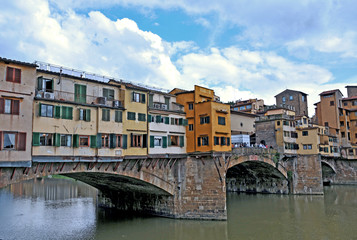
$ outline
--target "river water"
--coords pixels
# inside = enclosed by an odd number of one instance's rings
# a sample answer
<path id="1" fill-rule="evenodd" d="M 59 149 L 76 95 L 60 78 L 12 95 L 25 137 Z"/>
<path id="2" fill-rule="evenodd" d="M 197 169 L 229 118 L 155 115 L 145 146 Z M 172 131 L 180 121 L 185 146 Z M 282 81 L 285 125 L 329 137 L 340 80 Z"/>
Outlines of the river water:
<path id="1" fill-rule="evenodd" d="M 124 216 L 118 213 L 97 208 L 97 190 L 83 183 L 66 179 L 59 179 L 47 178 L 28 181 L 12 185 L 0 190 L 0 240 L 21 239 L 116 239 L 164 240 L 179 239 L 211 240 L 222 239 L 327 239 L 357 239 L 357 186 L 332 186 L 324 188 L 325 196 L 302 196 L 228 193 L 227 198 L 228 221 L 203 221 L 177 220 L 155 217 Z"/>

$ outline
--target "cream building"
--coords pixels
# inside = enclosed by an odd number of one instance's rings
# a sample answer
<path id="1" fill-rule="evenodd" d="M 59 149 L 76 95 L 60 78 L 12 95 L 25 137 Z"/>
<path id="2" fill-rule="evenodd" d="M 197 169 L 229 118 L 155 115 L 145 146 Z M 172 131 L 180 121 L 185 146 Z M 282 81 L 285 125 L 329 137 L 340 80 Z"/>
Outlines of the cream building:
<path id="1" fill-rule="evenodd" d="M 32 107 L 34 95 L 36 72 L 36 64 L 27 63 L 3 58 L 0 58 L 0 167 L 31 167 L 31 147 L 32 125 Z"/>

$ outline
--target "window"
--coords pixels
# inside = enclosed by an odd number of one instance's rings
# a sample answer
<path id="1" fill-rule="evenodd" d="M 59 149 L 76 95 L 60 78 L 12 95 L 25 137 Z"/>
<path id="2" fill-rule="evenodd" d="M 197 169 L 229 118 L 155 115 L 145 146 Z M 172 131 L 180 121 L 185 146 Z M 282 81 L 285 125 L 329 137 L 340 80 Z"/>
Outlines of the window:
<path id="1" fill-rule="evenodd" d="M 162 137 L 154 137 L 154 146 L 161 146 L 162 144 Z"/>
<path id="2" fill-rule="evenodd" d="M 245 106 L 241 106 L 240 108 L 239 106 L 239 110 L 245 110 Z"/>
<path id="3" fill-rule="evenodd" d="M 47 79 L 42 77 L 38 77 L 37 80 L 37 89 L 41 91 L 49 92 L 53 92 L 54 88 L 54 80 L 52 79 Z"/>
<path id="4" fill-rule="evenodd" d="M 169 135 L 169 146 L 178 146 L 179 142 L 178 140 L 178 136 Z"/>
<path id="5" fill-rule="evenodd" d="M 75 87 L 75 102 L 80 103 L 86 103 L 86 90 L 87 86 L 85 85 L 76 84 L 74 85 Z"/>
<path id="6" fill-rule="evenodd" d="M 340 121 L 340 126 L 344 126 L 344 121 Z"/>
<path id="7" fill-rule="evenodd" d="M 348 106 L 348 102 L 344 102 L 344 104 L 343 102 L 344 106 Z"/>
<path id="8" fill-rule="evenodd" d="M 146 114 L 140 113 L 138 113 L 138 120 L 141 121 L 146 121 Z"/>
<path id="9" fill-rule="evenodd" d="M 289 97 L 289 100 L 293 100 L 293 96 L 291 94 Z"/>
<path id="10" fill-rule="evenodd" d="M 165 98 L 165 102 L 166 108 L 168 111 L 170 108 L 170 97 L 163 97 Z"/>
<path id="11" fill-rule="evenodd" d="M 26 149 L 26 133 L 20 132 L 0 132 L 0 150 L 12 150 L 25 151 Z"/>
<path id="12" fill-rule="evenodd" d="M 0 114 L 6 114 L 19 115 L 20 100 L 10 99 L 4 98 L 0 98 Z"/>
<path id="13" fill-rule="evenodd" d="M 226 145 L 226 137 L 221 137 L 221 143 L 222 147 L 224 145 Z"/>
<path id="14" fill-rule="evenodd" d="M 303 94 L 302 96 L 301 99 L 302 97 L 302 102 L 305 102 L 305 96 Z"/>
<path id="15" fill-rule="evenodd" d="M 40 105 L 40 116 L 45 117 L 53 117 L 53 110 L 54 106 L 53 105 L 41 104 Z"/>
<path id="16" fill-rule="evenodd" d="M 202 137 L 198 137 L 198 146 L 209 146 L 209 140 L 208 136 L 204 136 Z"/>
<path id="17" fill-rule="evenodd" d="M 214 139 L 214 145 L 219 145 L 219 140 L 220 138 L 215 136 Z"/>
<path id="18" fill-rule="evenodd" d="M 343 137 L 345 137 L 345 132 L 341 132 L 341 137 L 345 138 Z"/>
<path id="19" fill-rule="evenodd" d="M 290 137 L 290 132 L 286 131 L 283 131 L 284 138 L 285 137 Z"/>
<path id="20" fill-rule="evenodd" d="M 7 67 L 6 74 L 6 81 L 9 82 L 17 83 L 21 83 L 21 69 L 11 67 Z"/>
<path id="21" fill-rule="evenodd" d="M 89 122 L 91 118 L 90 119 L 91 115 L 91 110 L 89 109 L 79 109 L 79 120 L 83 120 Z"/>
<path id="22" fill-rule="evenodd" d="M 286 100 L 285 96 L 282 97 L 282 102 L 285 102 Z"/>
<path id="23" fill-rule="evenodd" d="M 324 95 L 323 98 L 328 98 L 333 97 L 333 94 L 328 94 L 330 95 Z"/>
<path id="24" fill-rule="evenodd" d="M 103 97 L 107 97 L 105 98 L 110 101 L 114 100 L 114 89 L 111 89 L 103 88 Z"/>
<path id="25" fill-rule="evenodd" d="M 49 133 L 41 133 L 40 136 L 39 142 L 40 144 L 38 145 L 43 146 L 51 146 L 55 145 L 53 143 L 53 134 Z"/>
<path id="26" fill-rule="evenodd" d="M 72 137 L 71 135 L 61 134 L 60 137 L 60 146 L 71 147 L 71 143 Z"/>
<path id="27" fill-rule="evenodd" d="M 122 122 L 122 111 L 115 111 L 115 122 Z"/>
<path id="28" fill-rule="evenodd" d="M 79 146 L 82 147 L 89 147 L 89 136 L 79 136 Z"/>
<path id="29" fill-rule="evenodd" d="M 109 148 L 109 134 L 102 134 L 101 137 L 101 147 L 105 148 Z"/>
<path id="30" fill-rule="evenodd" d="M 225 117 L 222 117 L 218 116 L 218 124 L 221 125 L 226 125 L 225 121 Z"/>
<path id="31" fill-rule="evenodd" d="M 307 124 L 307 119 L 305 118 L 303 118 L 303 123 L 306 124 Z"/>
<path id="32" fill-rule="evenodd" d="M 193 110 L 193 103 L 189 103 L 188 106 L 189 110 Z"/>
<path id="33" fill-rule="evenodd" d="M 277 121 L 277 126 L 280 126 L 280 121 Z"/>
<path id="34" fill-rule="evenodd" d="M 302 131 L 302 136 L 308 136 L 308 131 Z"/>
<path id="35" fill-rule="evenodd" d="M 127 119 L 130 120 L 135 120 L 136 118 L 136 113 L 134 112 L 128 112 L 127 115 Z"/>
<path id="36" fill-rule="evenodd" d="M 102 121 L 110 121 L 110 109 L 102 109 Z"/>
<path id="37" fill-rule="evenodd" d="M 115 146 L 121 148 L 123 146 L 122 143 L 122 135 L 115 135 L 116 139 L 116 143 Z"/>
<path id="38" fill-rule="evenodd" d="M 251 109 L 252 107 L 252 105 L 248 105 L 247 104 L 246 109 Z"/>
<path id="39" fill-rule="evenodd" d="M 145 94 L 138 93 L 136 92 L 132 92 L 132 101 L 135 102 L 145 103 Z"/>
<path id="40" fill-rule="evenodd" d="M 193 124 L 189 124 L 188 127 L 189 125 L 189 131 L 193 131 L 194 127 L 193 128 Z"/>
<path id="41" fill-rule="evenodd" d="M 324 126 L 327 127 L 329 126 L 329 123 L 328 122 L 324 122 Z"/>
<path id="42" fill-rule="evenodd" d="M 142 144 L 143 136 L 144 135 L 132 134 L 131 134 L 131 147 L 143 147 L 143 142 Z"/>
<path id="43" fill-rule="evenodd" d="M 210 117 L 208 116 L 204 116 L 206 117 L 200 117 L 200 124 L 205 124 L 210 122 Z"/>
<path id="44" fill-rule="evenodd" d="M 353 106 L 357 106 L 357 100 L 354 100 L 352 103 Z"/>
<path id="45" fill-rule="evenodd" d="M 330 101 L 330 106 L 334 106 L 334 101 Z"/>

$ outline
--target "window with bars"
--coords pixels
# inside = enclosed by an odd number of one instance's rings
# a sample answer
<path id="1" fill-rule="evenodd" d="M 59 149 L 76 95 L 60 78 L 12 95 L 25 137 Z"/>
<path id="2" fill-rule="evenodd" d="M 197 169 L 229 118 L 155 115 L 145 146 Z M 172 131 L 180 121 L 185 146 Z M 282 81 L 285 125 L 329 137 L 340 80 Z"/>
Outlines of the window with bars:
<path id="1" fill-rule="evenodd" d="M 13 99 L 7 98 L 0 98 L 0 114 L 4 114 L 19 115 L 20 107 L 20 100 Z"/>
<path id="2" fill-rule="evenodd" d="M 21 69 L 11 67 L 7 67 L 6 72 L 6 81 L 9 82 L 17 83 L 21 83 Z"/>

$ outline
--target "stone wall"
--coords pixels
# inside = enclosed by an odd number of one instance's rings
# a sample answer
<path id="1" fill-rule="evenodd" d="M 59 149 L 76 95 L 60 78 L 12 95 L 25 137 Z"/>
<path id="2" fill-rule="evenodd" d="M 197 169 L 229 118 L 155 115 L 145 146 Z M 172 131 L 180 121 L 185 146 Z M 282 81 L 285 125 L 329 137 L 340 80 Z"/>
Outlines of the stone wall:
<path id="1" fill-rule="evenodd" d="M 357 160 L 339 159 L 324 159 L 322 160 L 326 168 L 326 170 L 322 172 L 322 176 L 325 182 L 328 182 L 332 184 L 357 184 Z"/>

